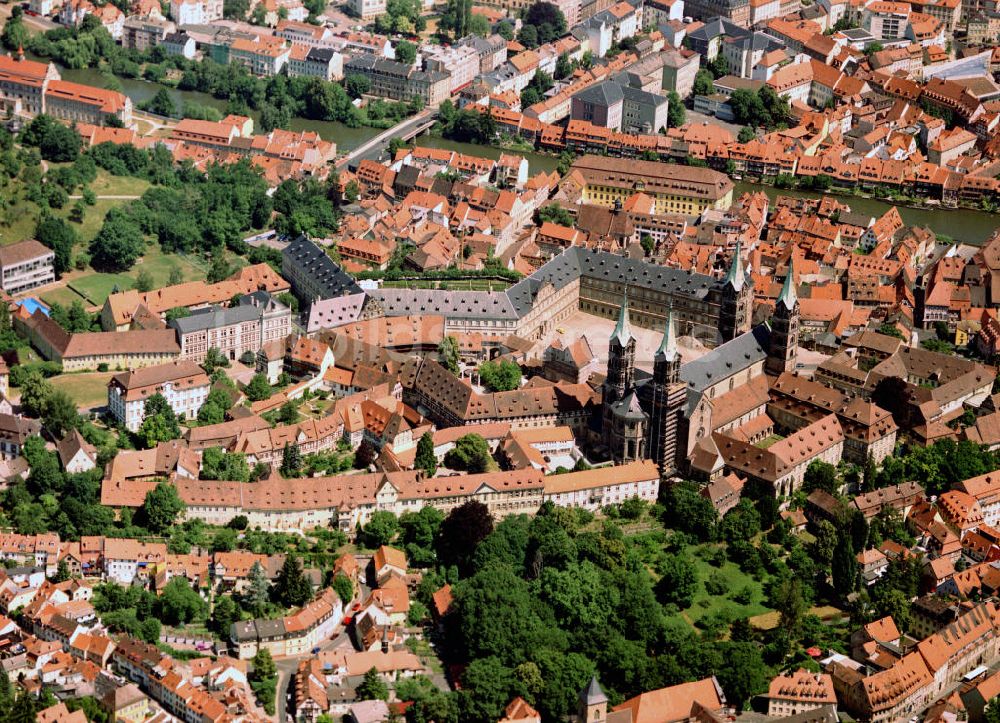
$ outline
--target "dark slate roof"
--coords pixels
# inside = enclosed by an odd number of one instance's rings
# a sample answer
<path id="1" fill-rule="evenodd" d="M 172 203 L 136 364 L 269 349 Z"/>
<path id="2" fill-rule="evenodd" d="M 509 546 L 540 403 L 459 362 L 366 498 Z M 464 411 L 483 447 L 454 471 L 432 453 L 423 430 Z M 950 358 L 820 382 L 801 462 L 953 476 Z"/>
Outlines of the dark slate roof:
<path id="1" fill-rule="evenodd" d="M 305 236 L 303 235 L 295 239 L 282 251 L 283 263 L 308 273 L 315 284 L 323 288 L 322 299 L 364 293 L 352 276 L 345 272 L 327 255 L 325 251 Z"/>
<path id="2" fill-rule="evenodd" d="M 563 255 L 573 253 L 576 257 L 580 275 L 584 277 L 619 282 L 645 289 L 657 290 L 675 295 L 704 299 L 712 288 L 721 287 L 722 281 L 709 276 L 678 269 L 666 268 L 637 259 L 632 259 L 608 252 L 571 247 Z M 549 264 L 545 264 L 535 275 L 544 270 Z"/>
<path id="3" fill-rule="evenodd" d="M 665 104 L 669 101 L 665 96 L 643 90 L 639 88 L 626 85 L 620 88 L 624 98 L 630 102 L 635 103 L 640 103 L 653 106 L 660 106 Z"/>
<path id="4" fill-rule="evenodd" d="M 701 357 L 682 366 L 680 372 L 680 377 L 690 390 L 700 392 L 720 380 L 758 363 L 766 358 L 769 344 L 770 332 L 766 324 L 760 324 L 751 330 L 717 347 Z"/>
<path id="5" fill-rule="evenodd" d="M 439 314 L 452 317 L 514 319 L 521 318 L 530 312 L 539 291 L 545 284 L 551 284 L 557 291 L 582 277 L 598 279 L 700 299 L 706 298 L 712 289 L 721 286 L 722 281 L 706 275 L 668 268 L 607 252 L 570 247 L 503 292 L 469 291 L 453 291 L 383 288 L 368 293 L 381 300 L 387 316 L 400 316 L 414 314 Z"/>
<path id="6" fill-rule="evenodd" d="M 750 33 L 749 31 L 724 18 L 715 18 L 702 26 L 689 33 L 687 36 L 697 40 L 707 41 L 716 37 L 723 35 L 730 37 L 742 37 Z"/>
<path id="7" fill-rule="evenodd" d="M 586 705 L 592 705 L 607 702 L 608 699 L 597 680 L 596 676 L 593 676 L 588 686 L 581 692 L 580 697 L 581 701 Z"/>
<path id="8" fill-rule="evenodd" d="M 218 328 L 244 322 L 260 319 L 262 311 L 250 304 L 242 305 L 230 308 L 225 308 L 216 306 L 193 310 L 189 316 L 172 320 L 168 325 L 178 330 L 183 335 L 194 331 Z"/>
<path id="9" fill-rule="evenodd" d="M 589 86 L 573 95 L 573 99 L 592 104 L 608 107 L 622 102 L 624 98 L 621 85 L 613 81 L 606 81 Z"/>
<path id="10" fill-rule="evenodd" d="M 306 60 L 312 62 L 318 62 L 323 64 L 327 64 L 332 60 L 336 53 L 336 51 L 330 48 L 321 48 L 313 47 L 307 52 Z"/>
<path id="11" fill-rule="evenodd" d="M 381 300 L 387 316 L 430 315 L 465 318 L 516 319 L 518 316 L 507 295 L 503 292 L 469 291 L 444 291 L 428 289 L 383 288 L 370 292 L 371 297 Z"/>

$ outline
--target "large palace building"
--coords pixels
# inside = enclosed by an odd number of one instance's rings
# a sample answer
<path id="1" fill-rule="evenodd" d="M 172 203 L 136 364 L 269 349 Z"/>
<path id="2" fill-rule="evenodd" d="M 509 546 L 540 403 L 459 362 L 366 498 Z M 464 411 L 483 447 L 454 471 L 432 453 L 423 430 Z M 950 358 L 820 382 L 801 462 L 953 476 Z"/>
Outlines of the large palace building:
<path id="1" fill-rule="evenodd" d="M 606 252 L 570 247 L 549 261 L 532 274 L 503 292 L 459 291 L 383 288 L 367 292 L 366 313 L 372 316 L 440 315 L 444 317 L 446 333 L 476 333 L 499 336 L 515 335 L 527 339 L 543 339 L 561 322 L 578 311 L 609 319 L 618 319 L 623 298 L 628 294 L 631 322 L 640 327 L 661 330 L 665 328 L 670 308 L 679 335 L 720 333 L 723 342 L 749 330 L 752 289 L 745 281 L 741 263 L 737 263 L 729 277 L 721 278 L 656 265 Z"/>
<path id="2" fill-rule="evenodd" d="M 570 171 L 579 175 L 584 182 L 583 199 L 585 203 L 613 207 L 617 203 L 623 203 L 637 191 L 654 198 L 656 214 L 680 214 L 694 217 L 709 209 L 726 210 L 732 204 L 733 182 L 724 174 L 710 169 L 675 165 L 658 162 L 590 155 L 577 158 Z"/>

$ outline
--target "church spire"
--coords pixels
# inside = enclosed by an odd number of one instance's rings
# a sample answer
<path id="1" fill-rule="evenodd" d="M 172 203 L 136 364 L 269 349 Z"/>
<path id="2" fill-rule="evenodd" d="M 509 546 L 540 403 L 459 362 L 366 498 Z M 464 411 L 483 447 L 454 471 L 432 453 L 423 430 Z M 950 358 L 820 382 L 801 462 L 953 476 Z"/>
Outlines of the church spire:
<path id="1" fill-rule="evenodd" d="M 629 342 L 633 337 L 630 325 L 628 306 L 628 291 L 626 287 L 623 301 L 617 323 L 611 337 L 611 341 L 616 341 L 623 347 L 627 346 Z"/>
<path id="2" fill-rule="evenodd" d="M 656 352 L 655 357 L 657 360 L 662 359 L 668 362 L 672 362 L 676 359 L 678 354 L 673 312 L 672 305 L 669 311 L 664 334 L 659 347 Z"/>
<path id="3" fill-rule="evenodd" d="M 734 290 L 738 292 L 742 289 L 745 282 L 745 272 L 741 255 L 741 243 L 738 239 L 731 263 L 725 280 L 727 286 L 732 286 Z"/>
<path id="4" fill-rule="evenodd" d="M 794 266 L 793 268 L 794 255 L 789 260 L 789 264 L 786 276 L 776 304 L 784 304 L 787 310 L 791 311 L 798 302 L 794 277 Z"/>

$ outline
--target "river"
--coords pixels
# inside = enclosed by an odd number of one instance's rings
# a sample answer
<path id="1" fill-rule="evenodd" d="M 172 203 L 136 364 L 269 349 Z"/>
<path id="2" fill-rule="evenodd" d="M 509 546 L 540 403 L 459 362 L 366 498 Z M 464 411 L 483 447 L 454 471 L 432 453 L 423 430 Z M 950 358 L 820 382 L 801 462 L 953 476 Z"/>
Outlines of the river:
<path id="1" fill-rule="evenodd" d="M 897 206 L 903 221 L 909 226 L 926 226 L 936 234 L 948 236 L 960 242 L 977 245 L 982 244 L 1000 225 L 1000 215 L 976 210 L 962 209 L 916 208 Z M 853 212 L 879 217 L 893 205 L 876 199 L 830 194 L 835 199 L 850 206 Z M 772 201 L 779 195 L 813 198 L 822 198 L 824 194 L 797 190 L 780 190 L 770 186 L 741 182 L 737 182 L 735 186 L 734 197 L 749 191 L 764 191 Z"/>
<path id="2" fill-rule="evenodd" d="M 897 206 L 901 216 L 907 225 L 927 226 L 936 234 L 948 236 L 958 241 L 978 245 L 991 236 L 994 230 L 1000 226 L 1000 215 L 974 210 L 962 209 L 916 208 Z M 422 136 L 416 140 L 419 146 L 449 149 L 473 155 L 495 159 L 504 151 L 495 147 L 456 142 L 436 136 Z M 834 196 L 839 200 L 850 206 L 853 212 L 879 217 L 890 208 L 891 204 L 876 199 L 848 196 Z M 819 198 L 824 194 L 804 191 L 778 190 L 771 186 L 741 182 L 736 182 L 734 192 L 734 198 L 747 191 L 764 191 L 772 201 L 779 195 Z M 531 174 L 556 170 L 558 157 L 551 155 L 513 150 L 508 152 L 528 158 Z"/>
<path id="3" fill-rule="evenodd" d="M 214 108 L 225 114 L 227 102 L 204 92 L 177 89 L 141 79 L 118 78 L 124 93 L 129 96 L 135 105 L 150 99 L 162 88 L 166 88 L 179 110 L 185 101 Z M 294 131 L 309 130 L 317 132 L 325 140 L 336 142 L 338 151 L 350 151 L 379 133 L 382 129 L 368 127 L 352 128 L 338 122 L 310 120 L 296 117 L 292 119 L 289 128 Z M 60 73 L 65 80 L 100 87 L 104 87 L 105 79 L 99 70 L 93 68 L 79 69 L 69 69 L 59 66 Z M 257 122 L 257 113 L 250 113 Z"/>
<path id="4" fill-rule="evenodd" d="M 979 244 L 989 237 L 1000 224 L 1000 216 L 976 210 L 952 210 L 929 208 L 922 209 L 898 206 L 901 216 L 908 225 L 926 226 L 936 233 L 948 236 L 965 243 Z M 293 118 L 290 125 L 291 130 L 311 130 L 319 133 L 322 138 L 335 142 L 340 152 L 352 150 L 379 133 L 381 129 L 368 127 L 351 128 L 341 123 Z M 183 91 L 146 80 L 119 78 L 123 91 L 137 104 L 150 99 L 162 88 L 166 88 L 179 108 L 186 101 L 212 107 L 225 113 L 227 102 L 198 91 Z M 468 154 L 497 159 L 504 150 L 494 147 L 453 141 L 436 136 L 422 136 L 416 141 L 419 146 L 449 149 Z M 851 207 L 852 211 L 879 217 L 892 205 L 875 199 L 848 196 L 838 197 Z M 531 174 L 555 171 L 559 159 L 551 155 L 513 150 L 505 151 L 527 158 Z M 69 69 L 60 67 L 61 75 L 67 80 L 99 87 L 104 86 L 104 78 L 98 69 Z M 823 194 L 803 191 L 779 190 L 769 186 L 740 182 L 735 184 L 735 195 L 748 191 L 763 190 L 772 200 L 778 195 L 785 195 L 818 198 Z"/>

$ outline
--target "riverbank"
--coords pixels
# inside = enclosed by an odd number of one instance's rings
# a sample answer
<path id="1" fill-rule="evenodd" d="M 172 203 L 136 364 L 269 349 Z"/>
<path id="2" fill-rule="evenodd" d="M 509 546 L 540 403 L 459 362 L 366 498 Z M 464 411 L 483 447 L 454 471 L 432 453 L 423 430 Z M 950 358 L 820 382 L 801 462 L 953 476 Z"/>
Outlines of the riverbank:
<path id="1" fill-rule="evenodd" d="M 1000 215 L 966 208 L 949 208 L 926 206 L 922 208 L 895 204 L 874 198 L 839 192 L 834 188 L 825 193 L 792 189 L 779 189 L 770 185 L 737 181 L 734 187 L 734 197 L 746 192 L 762 191 L 773 201 L 779 196 L 820 199 L 828 195 L 836 197 L 851 207 L 852 212 L 879 217 L 895 205 L 907 226 L 925 226 L 938 235 L 950 237 L 956 241 L 976 245 L 984 243 L 1000 225 Z"/>
<path id="2" fill-rule="evenodd" d="M 900 205 L 895 205 L 907 225 L 926 226 L 936 234 L 949 237 L 968 244 L 981 245 L 1000 225 L 1000 215 L 972 209 L 955 209 L 927 206 L 922 208 Z M 873 198 L 838 192 L 833 188 L 827 193 L 790 189 L 778 189 L 770 185 L 735 181 L 734 198 L 744 193 L 763 191 L 773 202 L 779 195 L 806 198 L 822 198 L 826 195 L 833 195 L 843 200 L 855 212 L 878 218 L 896 204 Z M 434 135 L 420 137 L 415 141 L 418 146 L 451 150 L 472 155 L 496 159 L 503 153 L 510 153 L 522 156 L 528 160 L 531 174 L 555 171 L 559 163 L 559 157 L 551 154 L 504 149 L 497 147 L 458 142 Z"/>
<path id="3" fill-rule="evenodd" d="M 216 109 L 224 115 L 227 111 L 227 101 L 203 92 L 191 90 L 180 90 L 173 86 L 137 78 L 116 77 L 122 92 L 131 99 L 134 106 L 150 100 L 162 89 L 166 90 L 177 108 L 182 108 L 185 102 Z M 316 131 L 324 140 L 335 142 L 339 151 L 351 151 L 382 132 L 384 128 L 366 126 L 354 128 L 335 121 L 318 121 L 294 116 L 288 126 L 289 131 Z M 71 69 L 56 64 L 63 79 L 69 81 L 97 87 L 104 87 L 106 80 L 101 71 L 95 68 Z M 250 111 L 255 124 L 259 124 L 260 114 L 256 111 Z"/>
<path id="4" fill-rule="evenodd" d="M 896 205 L 906 224 L 926 226 L 936 233 L 970 244 L 982 244 L 1000 225 L 1000 216 L 974 209 L 953 209 L 927 206 L 923 208 Z M 507 149 L 498 146 L 456 142 L 434 134 L 415 139 L 418 146 L 452 150 L 466 154 L 498 159 L 501 153 L 510 153 L 526 157 L 531 174 L 556 171 L 560 158 L 554 154 L 517 148 Z M 164 84 L 137 78 L 118 78 L 122 91 L 137 105 L 154 97 L 161 89 L 165 89 L 179 108 L 188 102 L 226 112 L 228 102 L 204 92 L 178 89 Z M 375 127 L 350 127 L 336 121 L 318 121 L 297 117 L 288 124 L 291 131 L 315 131 L 325 140 L 335 142 L 341 152 L 352 151 L 385 130 Z M 879 199 L 840 192 L 832 188 L 828 193 L 845 198 L 853 211 L 879 217 L 894 205 Z M 820 198 L 827 194 L 811 191 L 778 189 L 773 186 L 736 181 L 736 194 L 751 191 L 764 191 L 772 200 L 779 195 Z M 106 79 L 98 68 L 70 69 L 58 66 L 61 74 L 67 80 L 102 88 Z M 259 114 L 252 112 L 255 122 L 259 121 Z"/>

